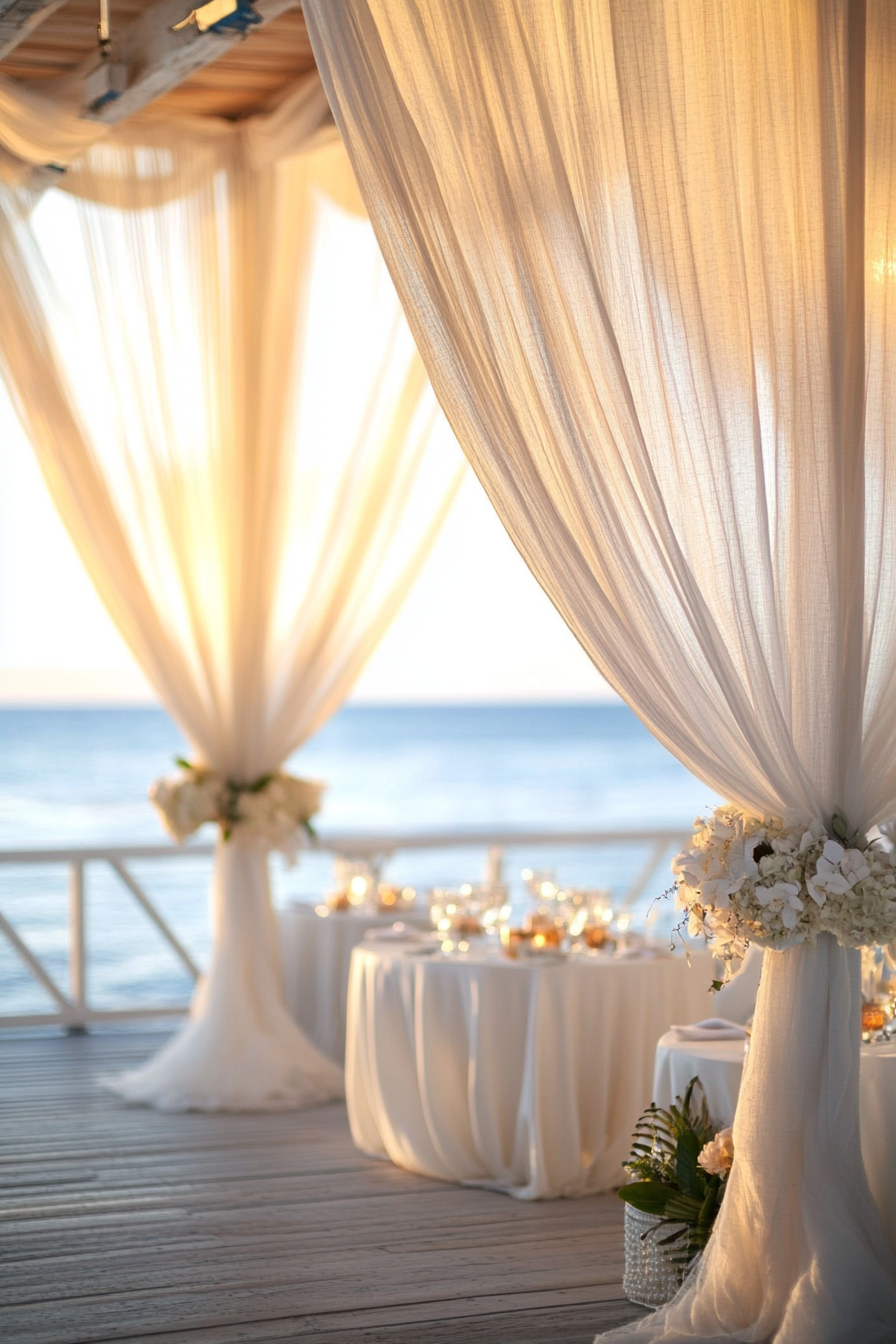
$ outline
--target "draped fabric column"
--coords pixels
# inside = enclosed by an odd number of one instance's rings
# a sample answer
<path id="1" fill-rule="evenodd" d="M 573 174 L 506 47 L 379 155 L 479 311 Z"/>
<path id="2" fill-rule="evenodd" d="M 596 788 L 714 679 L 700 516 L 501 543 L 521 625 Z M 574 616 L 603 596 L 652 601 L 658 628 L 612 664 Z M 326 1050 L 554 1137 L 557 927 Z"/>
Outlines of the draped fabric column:
<path id="1" fill-rule="evenodd" d="M 896 105 L 892 99 L 896 8 L 880 0 L 557 0 L 306 0 L 304 8 L 320 68 L 374 226 L 443 408 L 517 547 L 595 663 L 658 738 L 713 789 L 757 814 L 828 822 L 837 809 L 861 832 L 896 808 Z M 737 1156 L 721 1217 L 701 1267 L 671 1307 L 630 1330 L 644 1338 L 832 1343 L 892 1340 L 896 1318 L 896 1271 L 865 1181 L 858 1140 L 859 957 L 823 934 L 816 945 L 768 953 L 735 1133 Z"/>
<path id="2" fill-rule="evenodd" d="M 24 190 L 0 189 L 0 364 L 57 506 L 100 595 L 152 684 L 190 742 L 195 761 L 245 784 L 273 771 L 337 709 L 402 601 L 452 499 L 462 461 L 440 416 L 378 250 L 315 75 L 274 113 L 240 124 L 142 115 L 87 152 L 68 169 L 63 187 L 37 204 Z M 341 1095 L 341 1073 L 310 1044 L 289 1017 L 283 999 L 265 849 L 237 832 L 218 845 L 213 882 L 213 948 L 209 973 L 197 992 L 189 1024 L 153 1061 L 115 1083 L 124 1096 L 168 1108 L 239 1109 L 304 1105 Z"/>

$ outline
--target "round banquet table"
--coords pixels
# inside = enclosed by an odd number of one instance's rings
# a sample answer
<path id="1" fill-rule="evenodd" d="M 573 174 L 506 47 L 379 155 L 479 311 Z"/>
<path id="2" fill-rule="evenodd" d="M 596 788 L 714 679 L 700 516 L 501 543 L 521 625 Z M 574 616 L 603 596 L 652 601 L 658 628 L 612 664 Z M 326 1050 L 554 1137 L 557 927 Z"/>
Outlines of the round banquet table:
<path id="1" fill-rule="evenodd" d="M 896 1148 L 888 1137 L 896 1111 L 896 1043 L 863 1045 L 861 1055 L 860 1088 L 861 1144 L 871 1191 L 880 1209 L 891 1243 L 896 1251 Z M 677 1096 L 682 1095 L 691 1077 L 699 1076 L 704 1088 L 711 1118 L 722 1128 L 732 1123 L 740 1089 L 744 1062 L 744 1041 L 681 1041 L 672 1033 L 666 1033 L 657 1044 L 654 1077 L 653 1100 L 664 1108 Z"/>
<path id="2" fill-rule="evenodd" d="M 353 1140 L 362 1151 L 426 1176 L 499 1190 L 527 1199 L 586 1195 L 618 1186 L 624 1176 L 620 1165 L 629 1153 L 633 1126 L 649 1099 L 656 1039 L 671 1024 L 691 1021 L 705 1014 L 708 988 L 715 972 L 707 952 L 692 953 L 690 969 L 682 957 L 616 961 L 608 956 L 574 956 L 562 963 L 514 962 L 495 952 L 475 952 L 465 956 L 423 955 L 423 949 L 371 944 L 357 946 L 352 956 L 346 1063 L 346 1093 Z"/>
<path id="3" fill-rule="evenodd" d="M 346 1011 L 351 953 L 369 930 L 381 931 L 390 929 L 397 919 L 396 914 L 381 915 L 368 911 L 359 913 L 354 910 L 319 915 L 313 905 L 294 902 L 278 911 L 284 989 L 287 1005 L 294 1018 L 319 1049 L 340 1064 L 345 1061 Z M 405 919 L 405 924 L 430 928 L 429 918 L 424 914 L 415 921 Z"/>

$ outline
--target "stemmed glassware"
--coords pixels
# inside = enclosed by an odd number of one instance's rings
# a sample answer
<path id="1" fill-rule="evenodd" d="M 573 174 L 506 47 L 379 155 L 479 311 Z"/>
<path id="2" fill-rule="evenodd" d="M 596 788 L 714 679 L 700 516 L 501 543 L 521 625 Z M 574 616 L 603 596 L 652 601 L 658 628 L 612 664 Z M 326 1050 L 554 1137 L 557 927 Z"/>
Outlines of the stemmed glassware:
<path id="1" fill-rule="evenodd" d="M 416 890 L 410 886 L 400 887 L 380 881 L 380 869 L 378 865 L 361 859 L 337 857 L 334 861 L 334 887 L 325 898 L 325 905 L 320 908 L 321 913 L 338 912 L 376 913 L 400 917 L 411 909 L 416 899 Z"/>
<path id="2" fill-rule="evenodd" d="M 456 889 L 434 888 L 431 894 L 430 916 L 445 953 L 470 951 L 471 940 L 495 935 L 502 921 L 507 919 L 510 910 L 507 889 L 501 882 L 492 882 L 479 886 L 464 884 Z"/>
<path id="3" fill-rule="evenodd" d="M 570 910 L 568 929 L 573 948 L 586 951 L 612 950 L 616 941 L 613 932 L 614 913 L 611 892 L 606 889 L 581 889 L 569 893 L 568 899 Z"/>

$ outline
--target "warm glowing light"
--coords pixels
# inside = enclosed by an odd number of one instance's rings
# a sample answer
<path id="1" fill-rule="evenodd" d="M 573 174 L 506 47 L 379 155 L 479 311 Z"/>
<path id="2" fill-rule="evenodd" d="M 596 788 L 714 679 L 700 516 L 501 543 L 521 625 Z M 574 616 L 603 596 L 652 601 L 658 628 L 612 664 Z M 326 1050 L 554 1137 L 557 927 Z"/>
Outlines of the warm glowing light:
<path id="1" fill-rule="evenodd" d="M 631 923 L 631 916 L 627 914 L 623 914 L 618 917 L 617 926 L 621 932 L 628 929 Z"/>
<path id="2" fill-rule="evenodd" d="M 587 909 L 581 908 L 576 914 L 570 923 L 569 928 L 570 935 L 574 937 L 578 936 L 582 931 L 587 921 L 588 915 Z"/>
<path id="3" fill-rule="evenodd" d="M 544 933 L 536 933 L 532 938 L 532 943 L 533 947 L 543 948 L 546 944 L 546 939 Z"/>
<path id="4" fill-rule="evenodd" d="M 896 251 L 892 250 L 886 256 L 872 263 L 871 268 L 873 276 L 880 284 L 886 280 L 896 278 Z"/>
<path id="5" fill-rule="evenodd" d="M 368 886 L 368 880 L 362 876 L 356 876 L 351 879 L 350 886 L 350 893 L 353 895 L 363 897 L 367 894 Z"/>

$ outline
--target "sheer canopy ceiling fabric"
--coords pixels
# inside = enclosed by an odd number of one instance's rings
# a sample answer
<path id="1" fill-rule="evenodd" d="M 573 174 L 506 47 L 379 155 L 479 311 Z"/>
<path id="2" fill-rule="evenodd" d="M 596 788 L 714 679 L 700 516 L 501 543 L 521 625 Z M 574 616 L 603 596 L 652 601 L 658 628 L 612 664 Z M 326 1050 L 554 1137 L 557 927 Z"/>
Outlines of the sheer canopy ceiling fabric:
<path id="1" fill-rule="evenodd" d="M 78 115 L 78 110 L 65 103 L 47 97 L 37 89 L 0 76 L 0 180 L 9 184 L 31 182 L 49 166 L 56 171 L 61 170 L 110 132 L 109 126 L 99 120 Z"/>
<path id="2" fill-rule="evenodd" d="M 142 116 L 95 146 L 69 168 L 63 188 L 36 205 L 27 193 L 0 188 L 0 365 L 60 513 L 109 612 L 200 762 L 243 784 L 272 772 L 339 707 L 412 584 L 452 498 L 463 461 L 440 414 L 367 220 L 316 75 L 272 113 L 242 124 Z M 210 971 L 194 1002 L 192 1021 L 155 1060 L 117 1084 L 126 1096 L 166 1107 L 237 1108 L 301 1105 L 341 1094 L 341 1073 L 298 1032 L 283 1004 L 265 850 L 237 833 L 218 847 L 213 886 L 214 943 Z"/>
<path id="3" fill-rule="evenodd" d="M 319 66 L 375 229 L 442 406 L 515 544 L 599 669 L 662 742 L 717 792 L 759 814 L 828 821 L 837 808 L 861 831 L 896 809 L 896 102 L 896 6 L 874 0 L 556 0 L 306 0 L 304 8 Z M 861 1166 L 858 1133 L 859 957 L 824 936 L 818 945 L 768 953 L 735 1136 L 737 1157 L 720 1222 L 698 1273 L 672 1307 L 632 1329 L 645 1338 L 833 1343 L 894 1337 L 896 1273 Z"/>

